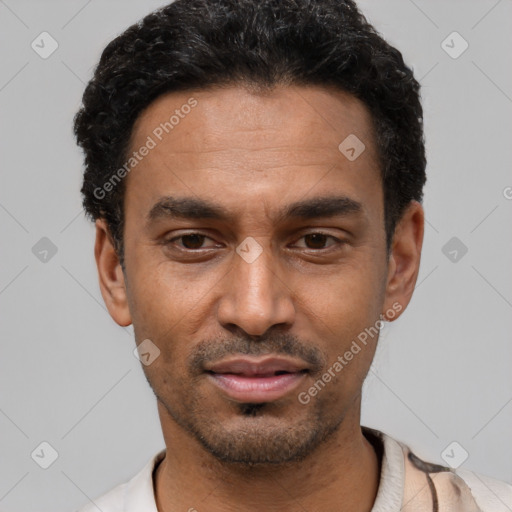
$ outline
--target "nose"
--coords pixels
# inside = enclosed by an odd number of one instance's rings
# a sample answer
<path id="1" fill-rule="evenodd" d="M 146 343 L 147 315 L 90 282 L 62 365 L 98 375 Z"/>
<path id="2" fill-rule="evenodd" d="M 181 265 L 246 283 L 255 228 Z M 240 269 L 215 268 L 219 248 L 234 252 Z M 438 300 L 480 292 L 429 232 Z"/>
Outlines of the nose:
<path id="1" fill-rule="evenodd" d="M 295 309 L 293 301 L 293 292 L 286 281 L 282 271 L 273 259 L 272 250 L 266 245 L 260 245 L 263 250 L 255 260 L 246 259 L 235 252 L 231 270 L 225 277 L 225 287 L 217 309 L 218 321 L 224 328 L 231 329 L 235 326 L 245 331 L 249 336 L 261 336 L 270 328 L 277 325 L 290 327 L 293 323 L 295 316 Z"/>

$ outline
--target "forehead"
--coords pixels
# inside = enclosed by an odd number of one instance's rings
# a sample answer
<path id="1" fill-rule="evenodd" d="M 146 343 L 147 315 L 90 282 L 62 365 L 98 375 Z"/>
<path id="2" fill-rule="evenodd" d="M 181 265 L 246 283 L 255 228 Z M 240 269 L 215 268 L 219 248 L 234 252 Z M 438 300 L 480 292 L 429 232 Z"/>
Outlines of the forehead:
<path id="1" fill-rule="evenodd" d="M 330 88 L 320 87 L 280 86 L 266 92 L 250 90 L 240 86 L 168 93 L 156 99 L 139 117 L 134 125 L 129 152 L 137 151 L 150 141 L 152 147 L 127 176 L 128 183 L 126 198 L 147 209 L 163 195 L 196 195 L 240 205 L 248 196 L 261 197 L 265 205 L 295 191 L 298 199 L 314 186 L 327 193 L 336 184 L 342 185 L 346 192 L 358 196 L 355 189 L 380 183 L 371 115 L 363 103 L 348 93 Z M 356 160 L 351 160 L 339 148 L 346 141 L 360 140 L 365 149 Z"/>
<path id="2" fill-rule="evenodd" d="M 210 147 L 216 150 L 233 149 L 238 139 L 244 141 L 244 149 L 261 148 L 264 143 L 276 148 L 278 141 L 284 144 L 303 143 L 309 148 L 337 148 L 340 142 L 351 133 L 356 133 L 367 142 L 373 142 L 371 116 L 365 104 L 349 93 L 330 87 L 278 86 L 269 91 L 248 89 L 241 86 L 218 87 L 205 90 L 167 93 L 159 97 L 141 113 L 132 130 L 132 146 L 137 146 L 147 135 L 157 130 L 157 139 L 160 125 L 170 121 L 173 126 L 168 133 L 164 130 L 161 136 L 171 135 L 177 149 L 186 140 L 186 146 L 198 152 L 207 151 Z M 251 141 L 246 135 L 250 132 L 257 132 L 258 138 Z M 197 106 L 188 109 L 191 99 L 197 101 Z"/>

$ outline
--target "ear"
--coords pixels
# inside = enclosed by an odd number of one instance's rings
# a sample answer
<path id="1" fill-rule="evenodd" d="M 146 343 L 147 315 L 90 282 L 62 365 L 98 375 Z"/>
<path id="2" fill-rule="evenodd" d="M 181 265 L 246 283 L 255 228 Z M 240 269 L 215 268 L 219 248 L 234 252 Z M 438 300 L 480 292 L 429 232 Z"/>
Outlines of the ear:
<path id="1" fill-rule="evenodd" d="M 424 212 L 420 203 L 416 201 L 411 202 L 398 222 L 394 233 L 388 265 L 388 272 L 383 314 L 384 320 L 391 321 L 399 317 L 407 306 L 412 296 L 418 276 L 424 232 Z"/>
<path id="2" fill-rule="evenodd" d="M 104 219 L 98 219 L 95 224 L 96 228 L 95 256 L 98 272 L 100 289 L 107 308 L 111 316 L 118 325 L 127 326 L 132 323 L 128 305 L 126 289 L 123 271 L 108 227 Z"/>

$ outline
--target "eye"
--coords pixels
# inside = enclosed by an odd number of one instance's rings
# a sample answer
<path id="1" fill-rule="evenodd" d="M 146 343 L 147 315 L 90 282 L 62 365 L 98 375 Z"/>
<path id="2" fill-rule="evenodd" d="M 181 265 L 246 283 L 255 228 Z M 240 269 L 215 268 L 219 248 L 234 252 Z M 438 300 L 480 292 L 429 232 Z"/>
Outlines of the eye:
<path id="1" fill-rule="evenodd" d="M 343 244 L 344 242 L 333 236 L 325 233 L 319 232 L 315 232 L 304 235 L 301 239 L 304 239 L 306 243 L 306 249 L 310 249 L 319 250 L 326 249 L 334 245 L 339 244 Z M 324 246 L 327 241 L 327 239 L 332 239 L 335 243 L 327 247 Z"/>
<path id="2" fill-rule="evenodd" d="M 194 250 L 203 249 L 206 247 L 201 247 L 205 239 L 211 239 L 205 235 L 197 232 L 192 232 L 194 233 L 189 233 L 167 240 L 165 244 L 172 245 L 170 244 L 176 245 L 176 241 L 181 240 L 181 245 L 178 245 L 178 248 L 188 250 Z"/>
<path id="3" fill-rule="evenodd" d="M 206 239 L 213 240 L 200 232 L 191 232 L 170 239 L 166 241 L 166 245 L 172 245 L 176 246 L 180 249 L 190 251 L 217 247 L 213 245 L 205 247 L 203 245 Z M 343 245 L 343 241 L 331 235 L 320 232 L 304 234 L 300 239 L 305 241 L 305 246 L 297 246 L 302 248 L 314 250 L 320 250 L 327 249 L 335 245 Z M 326 247 L 325 245 L 330 238 L 334 243 Z M 181 240 L 181 244 L 177 242 Z"/>

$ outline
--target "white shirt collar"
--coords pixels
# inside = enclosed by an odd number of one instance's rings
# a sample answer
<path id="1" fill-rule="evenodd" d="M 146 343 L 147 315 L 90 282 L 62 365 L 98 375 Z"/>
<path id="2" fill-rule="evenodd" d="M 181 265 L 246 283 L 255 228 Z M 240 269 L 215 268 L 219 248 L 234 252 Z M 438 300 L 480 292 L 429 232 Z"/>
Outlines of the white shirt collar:
<path id="1" fill-rule="evenodd" d="M 154 469 L 161 461 L 165 456 L 165 448 L 150 459 L 144 468 L 126 484 L 123 495 L 123 512 L 158 512 L 155 499 L 153 476 Z"/>
<path id="2" fill-rule="evenodd" d="M 363 427 L 363 432 L 368 432 L 380 439 L 383 445 L 383 452 L 381 464 L 381 471 L 378 489 L 376 499 L 370 512 L 399 512 L 402 508 L 405 477 L 405 472 L 404 455 L 401 445 L 391 437 L 379 431 Z"/>
<path id="3" fill-rule="evenodd" d="M 426 479 L 430 477 L 435 482 L 436 494 L 440 510 L 491 512 L 512 511 L 512 486 L 507 483 L 474 474 L 468 471 L 455 472 L 446 468 L 422 462 L 422 468 L 415 463 L 408 447 L 379 431 L 362 427 L 366 437 L 371 441 L 382 454 L 380 479 L 376 499 L 371 512 L 429 511 L 436 510 L 433 504 L 434 496 L 430 493 L 417 491 L 427 488 Z M 154 469 L 165 457 L 164 449 L 150 459 L 144 468 L 131 480 L 116 487 L 79 511 L 83 512 L 158 512 L 156 505 L 153 480 Z"/>
<path id="4" fill-rule="evenodd" d="M 153 476 L 154 469 L 165 458 L 165 448 L 151 458 L 140 472 L 127 482 L 118 486 L 81 511 L 82 512 L 95 512 L 99 509 L 104 512 L 158 512 L 155 499 Z M 371 512 L 399 512 L 402 507 L 404 484 L 404 457 L 402 449 L 399 443 L 382 432 L 363 427 L 363 431 L 371 433 L 383 443 L 383 453 L 381 467 L 381 473 L 376 500 Z"/>

